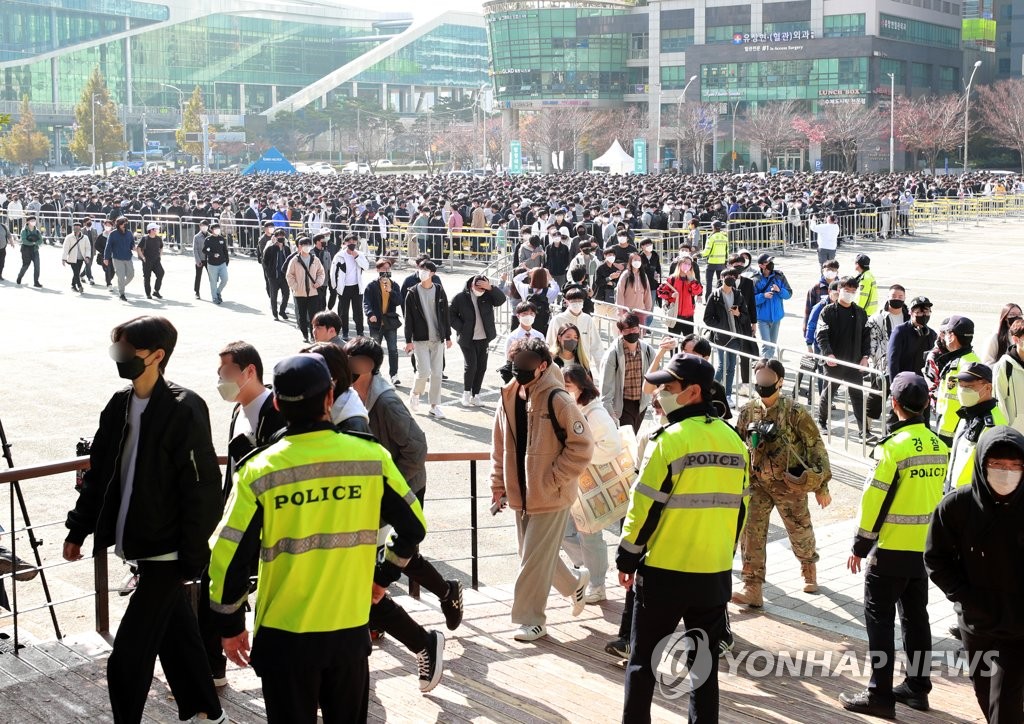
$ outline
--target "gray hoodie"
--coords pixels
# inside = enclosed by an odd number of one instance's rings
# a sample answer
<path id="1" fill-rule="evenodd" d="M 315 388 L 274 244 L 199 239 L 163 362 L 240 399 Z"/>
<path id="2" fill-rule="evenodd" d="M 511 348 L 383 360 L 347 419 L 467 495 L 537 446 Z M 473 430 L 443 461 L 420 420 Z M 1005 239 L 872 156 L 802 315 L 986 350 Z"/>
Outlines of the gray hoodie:
<path id="1" fill-rule="evenodd" d="M 426 487 L 426 468 L 427 441 L 424 434 L 392 385 L 381 374 L 374 374 L 369 389 L 366 402 L 370 429 L 381 445 L 390 452 L 397 467 L 414 493 L 421 493 Z"/>

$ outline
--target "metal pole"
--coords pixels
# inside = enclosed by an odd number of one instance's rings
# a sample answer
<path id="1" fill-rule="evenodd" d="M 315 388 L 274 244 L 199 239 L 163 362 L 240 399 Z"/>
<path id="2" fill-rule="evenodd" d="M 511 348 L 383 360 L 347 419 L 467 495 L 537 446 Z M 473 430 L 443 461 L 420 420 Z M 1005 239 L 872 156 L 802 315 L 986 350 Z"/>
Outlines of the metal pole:
<path id="1" fill-rule="evenodd" d="M 95 172 L 96 168 L 96 146 L 95 123 L 96 94 L 94 93 L 91 97 L 91 115 L 92 137 L 92 171 Z"/>
<path id="2" fill-rule="evenodd" d="M 479 584 L 478 525 L 477 504 L 477 468 L 475 460 L 470 460 L 470 503 L 471 547 L 471 585 L 474 590 L 478 589 Z"/>
<path id="3" fill-rule="evenodd" d="M 738 99 L 733 105 L 732 121 L 731 128 L 731 134 L 732 138 L 731 143 L 731 172 L 735 174 L 735 163 L 736 159 L 735 142 L 736 116 L 739 102 Z"/>
<path id="4" fill-rule="evenodd" d="M 658 111 L 657 116 L 658 122 L 656 138 L 656 162 L 655 167 L 660 174 L 661 170 L 661 130 L 662 124 L 661 115 L 663 92 L 660 83 L 658 86 Z"/>
<path id="5" fill-rule="evenodd" d="M 890 106 L 890 128 L 889 151 L 889 173 L 894 174 L 894 115 L 895 93 L 895 77 L 893 73 L 888 73 L 891 81 Z"/>
<path id="6" fill-rule="evenodd" d="M 965 89 L 965 107 L 964 126 L 963 173 L 966 174 L 968 162 L 968 143 L 969 121 L 969 103 L 970 91 L 976 71 L 981 65 L 983 61 L 979 60 L 974 63 L 972 72 Z"/>

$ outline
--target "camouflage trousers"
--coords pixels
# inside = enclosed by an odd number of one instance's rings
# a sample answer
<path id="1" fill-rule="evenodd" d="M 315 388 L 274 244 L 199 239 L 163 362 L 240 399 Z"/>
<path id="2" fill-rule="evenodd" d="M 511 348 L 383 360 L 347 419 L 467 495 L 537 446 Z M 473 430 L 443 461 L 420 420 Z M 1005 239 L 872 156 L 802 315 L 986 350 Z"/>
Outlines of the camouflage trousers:
<path id="1" fill-rule="evenodd" d="M 807 495 L 773 494 L 761 487 L 752 486 L 750 501 L 746 522 L 741 538 L 742 566 L 742 577 L 745 582 L 763 583 L 765 579 L 767 534 L 772 507 L 777 508 L 786 529 L 794 555 L 802 563 L 816 563 L 819 559 L 816 549 L 816 543 L 808 506 Z"/>

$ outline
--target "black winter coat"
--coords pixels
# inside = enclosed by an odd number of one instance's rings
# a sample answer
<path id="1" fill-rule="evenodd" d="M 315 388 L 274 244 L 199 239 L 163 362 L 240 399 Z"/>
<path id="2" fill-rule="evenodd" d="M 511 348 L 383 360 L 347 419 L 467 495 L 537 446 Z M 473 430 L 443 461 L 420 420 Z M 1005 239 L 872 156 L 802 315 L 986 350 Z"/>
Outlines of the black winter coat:
<path id="1" fill-rule="evenodd" d="M 451 328 L 455 331 L 460 344 L 472 342 L 476 323 L 476 309 L 473 303 L 471 286 L 474 276 L 467 283 L 467 287 L 453 298 L 450 307 L 450 318 Z M 494 309 L 506 303 L 507 297 L 501 290 L 493 286 L 478 298 L 477 302 L 485 333 L 488 342 L 496 338 L 497 334 L 494 318 Z"/>
<path id="2" fill-rule="evenodd" d="M 417 290 L 417 284 L 408 290 L 405 296 L 404 312 L 405 316 L 405 338 L 407 344 L 417 341 L 429 341 L 430 335 L 427 320 L 420 302 L 420 296 Z M 449 317 L 449 302 L 442 286 L 435 283 L 435 312 L 438 327 L 437 331 L 440 340 L 445 341 L 450 340 L 451 327 Z"/>

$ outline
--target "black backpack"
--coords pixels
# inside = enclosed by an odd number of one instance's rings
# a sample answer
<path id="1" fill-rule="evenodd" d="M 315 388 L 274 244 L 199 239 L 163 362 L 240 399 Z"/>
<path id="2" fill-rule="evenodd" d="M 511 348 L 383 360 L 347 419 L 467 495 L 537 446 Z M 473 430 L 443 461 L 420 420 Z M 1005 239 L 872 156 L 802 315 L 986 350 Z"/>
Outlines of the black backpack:
<path id="1" fill-rule="evenodd" d="M 531 289 L 529 295 L 525 301 L 532 303 L 537 310 L 533 328 L 546 335 L 550 320 L 550 303 L 548 297 L 548 290 L 546 289 L 535 291 Z"/>

